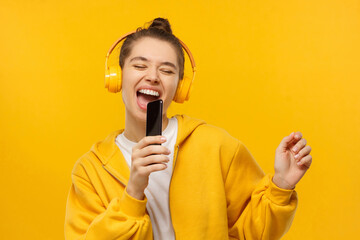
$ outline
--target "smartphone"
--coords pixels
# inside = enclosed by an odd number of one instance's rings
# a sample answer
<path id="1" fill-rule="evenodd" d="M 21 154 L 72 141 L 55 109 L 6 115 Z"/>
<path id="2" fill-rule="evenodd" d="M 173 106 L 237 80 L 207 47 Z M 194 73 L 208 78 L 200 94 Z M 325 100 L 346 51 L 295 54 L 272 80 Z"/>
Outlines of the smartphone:
<path id="1" fill-rule="evenodd" d="M 155 101 L 147 103 L 147 111 L 146 130 L 146 136 L 153 136 L 162 135 L 162 123 L 163 105 L 163 101 L 160 99 Z"/>

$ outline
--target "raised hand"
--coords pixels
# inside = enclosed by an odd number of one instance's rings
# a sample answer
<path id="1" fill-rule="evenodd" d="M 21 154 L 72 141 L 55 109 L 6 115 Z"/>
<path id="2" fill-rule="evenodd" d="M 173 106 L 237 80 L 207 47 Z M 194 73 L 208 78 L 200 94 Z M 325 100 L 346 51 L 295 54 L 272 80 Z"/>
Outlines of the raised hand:
<path id="1" fill-rule="evenodd" d="M 283 139 L 280 144 L 276 150 L 275 159 L 275 173 L 273 178 L 273 182 L 279 187 L 285 189 L 293 189 L 300 180 L 304 175 L 309 168 L 312 162 L 312 156 L 310 155 L 311 147 L 306 145 L 307 141 L 303 138 L 301 132 L 292 133 Z"/>
<path id="2" fill-rule="evenodd" d="M 170 154 L 169 149 L 163 146 L 154 144 L 160 144 L 166 141 L 165 137 L 159 136 L 149 136 L 142 139 L 133 147 L 132 152 L 132 162 L 130 170 L 130 175 L 128 184 L 126 188 L 127 193 L 131 196 L 135 198 L 140 200 L 144 199 L 144 191 L 147 186 L 150 173 L 163 170 L 167 168 L 166 163 L 170 161 L 167 155 Z"/>

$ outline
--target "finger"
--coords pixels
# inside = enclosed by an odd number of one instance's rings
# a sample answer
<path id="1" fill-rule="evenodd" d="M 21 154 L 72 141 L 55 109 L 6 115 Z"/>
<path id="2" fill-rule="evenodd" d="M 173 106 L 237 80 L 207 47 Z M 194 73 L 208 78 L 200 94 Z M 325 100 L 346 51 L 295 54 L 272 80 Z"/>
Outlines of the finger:
<path id="1" fill-rule="evenodd" d="M 143 138 L 134 146 L 133 150 L 136 150 L 141 149 L 149 145 L 156 144 L 161 144 L 165 142 L 166 142 L 166 138 L 163 136 L 148 136 Z"/>
<path id="2" fill-rule="evenodd" d="M 295 154 L 299 152 L 299 151 L 305 147 L 307 142 L 306 139 L 303 138 L 299 140 L 292 149 L 292 150 Z"/>
<path id="3" fill-rule="evenodd" d="M 152 173 L 153 172 L 164 170 L 167 168 L 167 165 L 163 163 L 161 163 L 157 164 L 147 165 L 145 168 L 148 174 Z"/>
<path id="4" fill-rule="evenodd" d="M 157 154 L 155 155 L 160 154 L 168 155 L 170 154 L 170 150 L 164 146 L 158 145 L 149 145 L 132 153 L 132 157 L 133 159 L 138 158 L 142 158 L 150 155 Z"/>
<path id="5" fill-rule="evenodd" d="M 294 136 L 295 140 L 299 141 L 303 136 L 301 132 L 295 132 Z"/>
<path id="6" fill-rule="evenodd" d="M 311 166 L 312 160 L 312 156 L 310 155 L 308 155 L 306 156 L 300 160 L 297 164 L 299 166 L 304 166 L 308 168 Z"/>
<path id="7" fill-rule="evenodd" d="M 130 173 L 134 173 L 135 178 L 139 179 L 142 178 L 148 178 L 150 173 L 156 171 L 158 171 L 163 170 L 167 168 L 167 164 L 163 163 L 158 163 L 156 164 L 151 164 L 149 165 L 136 167 L 132 165 L 132 172 Z"/>
<path id="8" fill-rule="evenodd" d="M 143 158 L 138 158 L 132 161 L 131 165 L 131 169 L 136 171 L 143 172 L 145 167 L 156 164 L 165 164 L 169 162 L 169 158 L 167 156 L 163 155 L 153 155 Z"/>
<path id="9" fill-rule="evenodd" d="M 293 139 L 288 143 L 287 147 L 291 148 L 293 146 L 300 140 L 301 140 L 303 135 L 302 134 L 301 132 L 294 132 L 293 135 Z"/>
<path id="10" fill-rule="evenodd" d="M 291 143 L 294 139 L 294 132 L 293 132 L 288 136 L 284 137 L 280 143 L 279 148 L 284 149 L 286 149 Z"/>
<path id="11" fill-rule="evenodd" d="M 304 147 L 302 150 L 301 149 L 299 153 L 294 156 L 294 157 L 296 160 L 300 160 L 304 157 L 310 154 L 311 150 L 311 147 L 309 146 Z"/>
<path id="12" fill-rule="evenodd" d="M 142 166 L 146 166 L 148 165 L 161 163 L 165 163 L 169 162 L 169 157 L 168 157 L 164 155 L 153 155 L 149 156 L 145 158 L 143 158 L 141 162 Z"/>

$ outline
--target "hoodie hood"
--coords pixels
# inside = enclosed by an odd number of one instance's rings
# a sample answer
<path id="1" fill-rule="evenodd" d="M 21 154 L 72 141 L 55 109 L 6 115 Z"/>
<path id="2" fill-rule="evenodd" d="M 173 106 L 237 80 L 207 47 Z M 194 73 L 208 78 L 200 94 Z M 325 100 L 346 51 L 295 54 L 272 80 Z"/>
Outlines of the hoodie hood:
<path id="1" fill-rule="evenodd" d="M 175 117 L 177 118 L 178 122 L 178 133 L 176 143 L 175 145 L 177 146 L 182 144 L 192 133 L 196 128 L 206 123 L 205 121 L 189 117 L 190 116 L 184 115 L 176 115 Z"/>

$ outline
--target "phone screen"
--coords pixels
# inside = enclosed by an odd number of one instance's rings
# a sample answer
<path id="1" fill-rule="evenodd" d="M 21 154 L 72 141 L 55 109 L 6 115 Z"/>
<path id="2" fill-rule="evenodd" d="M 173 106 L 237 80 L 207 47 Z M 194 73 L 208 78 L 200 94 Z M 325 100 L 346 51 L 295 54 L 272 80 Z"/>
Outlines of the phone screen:
<path id="1" fill-rule="evenodd" d="M 162 99 L 151 102 L 150 101 L 147 105 L 147 112 L 146 131 L 146 136 L 154 136 L 161 135 L 162 133 L 162 118 L 163 106 L 163 102 Z"/>

